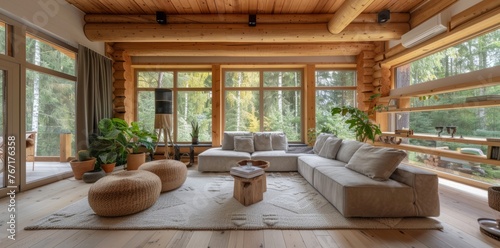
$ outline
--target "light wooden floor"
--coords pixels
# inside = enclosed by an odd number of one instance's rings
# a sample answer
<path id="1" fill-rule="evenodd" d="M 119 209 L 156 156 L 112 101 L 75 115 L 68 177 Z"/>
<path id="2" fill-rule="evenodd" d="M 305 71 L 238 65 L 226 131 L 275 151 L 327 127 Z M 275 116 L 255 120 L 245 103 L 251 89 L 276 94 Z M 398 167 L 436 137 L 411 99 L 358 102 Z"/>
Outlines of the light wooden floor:
<path id="1" fill-rule="evenodd" d="M 415 230 L 411 231 L 389 230 L 268 230 L 248 231 L 193 231 L 161 230 L 139 231 L 65 230 L 52 230 L 24 231 L 24 227 L 57 210 L 86 196 L 90 185 L 73 179 L 67 179 L 22 193 L 16 195 L 17 232 L 16 241 L 9 240 L 6 233 L 8 217 L 7 206 L 10 200 L 4 197 L 0 201 L 0 247 L 61 247 L 65 248 L 74 247 L 170 247 L 175 248 L 186 247 L 201 248 L 248 247 L 254 248 L 267 247 L 369 247 L 373 248 L 388 247 L 500 247 L 500 243 L 480 233 L 477 222 L 478 217 L 494 217 L 495 212 L 488 207 L 486 192 L 481 190 L 444 180 L 440 180 L 440 186 L 441 216 L 437 218 L 444 224 L 444 230 Z"/>

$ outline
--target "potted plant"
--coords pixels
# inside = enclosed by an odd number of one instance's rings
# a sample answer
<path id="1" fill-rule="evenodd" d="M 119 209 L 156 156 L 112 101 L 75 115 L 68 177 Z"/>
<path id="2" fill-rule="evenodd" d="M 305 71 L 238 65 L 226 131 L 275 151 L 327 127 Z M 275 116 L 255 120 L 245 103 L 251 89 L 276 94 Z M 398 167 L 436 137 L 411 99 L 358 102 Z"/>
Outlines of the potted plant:
<path id="1" fill-rule="evenodd" d="M 118 155 L 115 151 L 111 151 L 107 152 L 104 152 L 100 153 L 98 158 L 99 158 L 101 164 L 101 168 L 105 171 L 103 172 L 109 173 L 113 172 L 114 169 L 116 164 L 116 159 Z"/>
<path id="2" fill-rule="evenodd" d="M 378 125 L 372 123 L 367 113 L 364 112 L 357 108 L 349 106 L 343 107 L 336 107 L 332 108 L 331 113 L 333 115 L 339 114 L 347 118 L 344 122 L 349 125 L 349 129 L 353 130 L 358 141 L 365 142 L 368 140 L 372 140 L 372 142 L 375 142 L 376 135 L 380 135 L 382 133 Z"/>
<path id="3" fill-rule="evenodd" d="M 192 120 L 191 123 L 192 130 L 191 131 L 192 144 L 198 144 L 199 132 L 199 125 L 197 121 L 196 120 Z"/>
<path id="4" fill-rule="evenodd" d="M 139 122 L 132 122 L 128 130 L 127 134 L 129 135 L 128 142 L 126 146 L 129 152 L 127 156 L 127 170 L 137 170 L 139 166 L 143 164 L 146 160 L 146 152 L 153 152 L 155 143 L 157 139 L 156 135 L 146 130 L 142 126 Z"/>
<path id="5" fill-rule="evenodd" d="M 87 150 L 79 150 L 78 153 L 77 158 L 70 161 L 70 163 L 75 179 L 80 180 L 82 179 L 84 173 L 90 171 L 94 170 L 95 162 L 96 162 L 96 158 L 90 156 L 90 152 Z"/>

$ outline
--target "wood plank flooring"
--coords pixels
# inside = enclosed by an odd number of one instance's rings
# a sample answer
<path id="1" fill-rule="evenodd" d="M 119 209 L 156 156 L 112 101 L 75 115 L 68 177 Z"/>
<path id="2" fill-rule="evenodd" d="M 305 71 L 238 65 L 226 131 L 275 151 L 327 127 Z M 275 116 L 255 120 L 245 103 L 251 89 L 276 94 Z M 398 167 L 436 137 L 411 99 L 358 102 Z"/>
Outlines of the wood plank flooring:
<path id="1" fill-rule="evenodd" d="M 441 208 L 441 214 L 438 218 L 445 227 L 443 231 L 435 230 L 263 230 L 241 231 L 190 231 L 168 230 L 140 230 L 114 231 L 92 230 L 48 230 L 24 231 L 24 227 L 53 212 L 86 196 L 90 185 L 73 179 L 66 179 L 55 183 L 27 191 L 16 195 L 17 232 L 15 241 L 9 240 L 6 232 L 9 215 L 8 209 L 9 199 L 5 197 L 0 200 L 0 247 L 61 247 L 65 248 L 74 247 L 162 247 L 181 248 L 185 247 L 202 248 L 250 248 L 275 247 L 280 248 L 303 247 L 356 247 L 440 247 L 500 247 L 500 242 L 483 235 L 479 230 L 476 218 L 485 217 L 492 218 L 500 214 L 488 207 L 486 191 L 455 183 L 441 178 L 439 188 Z"/>

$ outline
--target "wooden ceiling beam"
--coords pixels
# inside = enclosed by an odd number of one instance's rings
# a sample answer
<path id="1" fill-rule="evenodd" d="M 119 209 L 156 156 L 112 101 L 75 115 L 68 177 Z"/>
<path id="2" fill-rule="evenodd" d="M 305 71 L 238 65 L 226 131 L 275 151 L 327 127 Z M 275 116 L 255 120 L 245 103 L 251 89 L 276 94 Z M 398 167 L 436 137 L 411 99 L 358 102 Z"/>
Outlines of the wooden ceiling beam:
<path id="1" fill-rule="evenodd" d="M 340 43 L 318 44 L 283 44 L 229 43 L 199 43 L 195 42 L 177 43 L 166 43 L 127 42 L 123 43 L 114 43 L 113 48 L 119 50 L 126 50 L 130 56 L 207 56 L 244 57 L 266 57 L 271 56 L 275 57 L 298 56 L 354 56 L 365 50 L 373 50 L 374 46 L 373 42 L 355 43 Z"/>
<path id="2" fill-rule="evenodd" d="M 89 23 L 84 26 L 84 32 L 87 38 L 91 41 L 116 42 L 257 42 L 272 43 L 333 42 L 383 41 L 400 39 L 401 35 L 409 31 L 409 24 L 405 23 L 386 23 L 382 25 L 377 23 L 355 24 L 351 24 L 346 27 L 342 33 L 336 35 L 329 33 L 325 24 L 259 24 L 255 27 L 250 27 L 243 24 L 169 24 L 165 25 L 153 24 L 137 24 L 121 23 L 105 24 Z"/>
<path id="3" fill-rule="evenodd" d="M 459 0 L 441 0 L 437 1 L 429 1 L 411 13 L 411 17 L 410 22 L 411 28 L 414 28 L 420 24 L 424 22 L 433 16 L 441 12 L 450 6 L 458 1 Z"/>
<path id="4" fill-rule="evenodd" d="M 346 0 L 340 7 L 333 17 L 329 20 L 328 25 L 328 30 L 333 34 L 339 34 L 345 28 L 364 10 L 372 3 L 375 1 L 373 0 Z"/>
<path id="5" fill-rule="evenodd" d="M 202 14 L 200 15 L 168 15 L 167 20 L 168 24 L 198 24 L 202 23 L 235 24 L 248 24 L 248 15 L 242 14 Z M 327 23 L 332 19 L 333 15 L 331 14 L 283 14 L 279 15 L 259 14 L 255 16 L 257 24 L 280 24 L 299 23 L 303 24 L 310 23 Z M 118 15 L 96 14 L 88 14 L 84 16 L 85 23 L 145 23 L 156 24 L 156 15 Z M 377 14 L 360 14 L 353 19 L 351 23 L 377 23 Z M 410 13 L 391 13 L 391 19 L 388 21 L 395 23 L 408 22 L 410 18 Z"/>

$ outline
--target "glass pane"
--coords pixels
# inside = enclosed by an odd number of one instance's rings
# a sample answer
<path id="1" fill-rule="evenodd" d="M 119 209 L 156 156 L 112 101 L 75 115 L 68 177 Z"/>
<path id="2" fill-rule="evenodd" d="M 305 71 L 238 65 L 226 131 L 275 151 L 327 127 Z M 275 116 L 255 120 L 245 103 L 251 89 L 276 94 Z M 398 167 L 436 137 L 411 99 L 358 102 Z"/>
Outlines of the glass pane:
<path id="1" fill-rule="evenodd" d="M 0 22 L 0 54 L 6 54 L 6 24 L 4 22 Z"/>
<path id="2" fill-rule="evenodd" d="M 138 75 L 137 82 L 139 88 L 173 88 L 174 75 L 172 71 L 161 72 L 155 71 L 139 71 L 137 75 Z"/>
<path id="3" fill-rule="evenodd" d="M 484 100 L 487 100 L 487 96 L 496 95 L 500 95 L 500 84 L 495 86 L 487 87 L 467 90 L 459 91 L 448 93 L 434 95 L 430 97 L 415 97 L 411 98 L 410 105 L 412 107 L 434 106 L 450 104 L 469 102 L 479 102 L 480 96 L 485 96 Z"/>
<path id="4" fill-rule="evenodd" d="M 258 72 L 250 72 L 248 71 L 238 72 L 229 71 L 225 73 L 225 87 L 259 87 L 260 78 L 259 77 L 260 73 Z"/>
<path id="5" fill-rule="evenodd" d="M 179 88 L 210 88 L 212 87 L 212 83 L 211 72 L 178 72 L 178 77 L 177 84 Z"/>
<path id="6" fill-rule="evenodd" d="M 155 96 L 154 91 L 138 91 L 137 104 L 137 113 L 138 121 L 144 124 L 145 129 L 152 131 L 154 130 L 155 110 Z"/>
<path id="7" fill-rule="evenodd" d="M 267 71 L 263 73 L 264 81 L 264 87 L 299 87 L 301 86 L 301 82 L 302 76 L 300 71 L 279 71 L 273 72 Z"/>
<path id="8" fill-rule="evenodd" d="M 259 107 L 260 109 L 259 91 L 226 91 L 225 96 L 225 108 L 224 112 L 225 116 L 225 131 L 247 131 L 256 132 L 260 131 L 260 120 Z"/>
<path id="9" fill-rule="evenodd" d="M 264 131 L 282 131 L 286 133 L 289 141 L 294 142 L 301 141 L 301 96 L 300 91 L 287 90 L 283 91 L 264 91 Z"/>
<path id="10" fill-rule="evenodd" d="M 336 131 L 338 136 L 342 138 L 355 139 L 355 135 L 350 131 L 348 127 L 343 121 L 341 115 L 331 116 L 331 110 L 333 107 L 346 106 L 355 106 L 356 92 L 355 90 L 316 90 L 316 130 L 319 131 L 323 129 L 332 130 Z"/>
<path id="11" fill-rule="evenodd" d="M 316 73 L 316 86 L 356 86 L 356 71 L 336 70 L 317 70 Z"/>
<path id="12" fill-rule="evenodd" d="M 401 121 L 397 123 L 397 129 L 410 128 L 416 133 L 437 135 L 435 128 L 437 126 L 454 126 L 458 128 L 454 137 L 481 137 L 485 138 L 490 137 L 500 137 L 500 124 L 499 120 L 500 112 L 500 107 L 490 107 L 488 108 L 467 108 L 452 110 L 445 110 L 425 112 L 412 112 L 403 114 L 399 114 L 395 117 L 402 120 L 406 118 L 408 119 L 405 121 Z M 448 135 L 445 130 L 441 135 Z M 453 144 L 448 145 L 452 146 Z"/>
<path id="13" fill-rule="evenodd" d="M 75 99 L 76 95 L 75 82 L 56 77 L 27 69 L 26 74 L 27 81 L 26 94 L 26 132 L 36 132 L 35 152 L 34 156 L 60 156 L 60 134 L 65 133 L 71 133 L 75 138 Z M 75 146 L 73 145 L 73 154 L 76 154 L 74 150 Z"/>
<path id="14" fill-rule="evenodd" d="M 75 76 L 76 74 L 76 68 L 75 70 L 76 63 L 75 59 L 76 57 L 76 53 L 57 45 L 46 41 L 34 36 L 30 34 L 27 34 L 26 39 L 26 61 L 30 63 L 60 72 L 70 75 Z"/>
<path id="15" fill-rule="evenodd" d="M 177 93 L 177 141 L 182 142 L 191 142 L 191 138 L 190 134 L 192 129 L 191 125 L 191 121 L 197 121 L 199 126 L 199 142 L 211 142 L 212 126 L 212 93 L 208 91 L 181 91 Z"/>
<path id="16" fill-rule="evenodd" d="M 396 71 L 397 79 L 396 87 L 399 88 L 420 83 L 479 70 L 500 65 L 500 29 L 492 32 L 475 38 L 413 62 L 409 64 L 398 67 Z"/>

